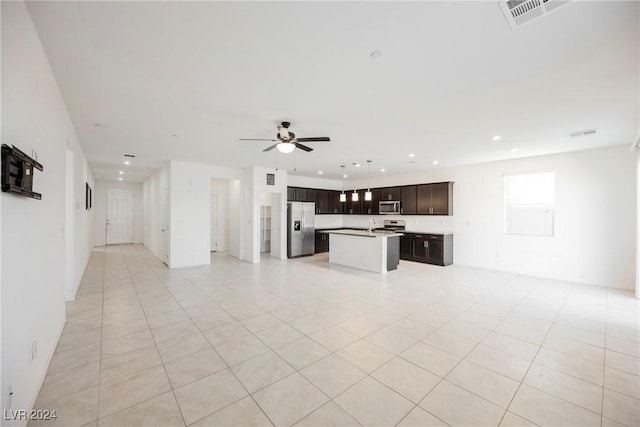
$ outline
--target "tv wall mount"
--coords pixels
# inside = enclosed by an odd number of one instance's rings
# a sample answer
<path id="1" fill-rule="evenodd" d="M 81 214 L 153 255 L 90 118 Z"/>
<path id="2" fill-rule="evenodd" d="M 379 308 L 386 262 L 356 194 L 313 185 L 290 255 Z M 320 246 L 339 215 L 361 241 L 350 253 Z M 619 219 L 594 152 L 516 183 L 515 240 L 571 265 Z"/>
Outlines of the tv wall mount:
<path id="1" fill-rule="evenodd" d="M 3 192 L 8 192 L 39 200 L 41 200 L 42 194 L 32 191 L 34 168 L 43 171 L 43 166 L 38 162 L 14 146 L 9 146 L 2 143 L 1 150 L 1 167 L 2 165 L 1 187 Z"/>

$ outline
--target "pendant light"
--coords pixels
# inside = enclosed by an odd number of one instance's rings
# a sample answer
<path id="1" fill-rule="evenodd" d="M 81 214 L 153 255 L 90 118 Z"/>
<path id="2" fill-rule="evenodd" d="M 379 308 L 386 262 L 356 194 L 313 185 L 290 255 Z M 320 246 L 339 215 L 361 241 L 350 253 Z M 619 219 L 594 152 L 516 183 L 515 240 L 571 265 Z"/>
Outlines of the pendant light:
<path id="1" fill-rule="evenodd" d="M 365 194 L 364 200 L 367 201 L 371 201 L 372 199 L 372 193 L 370 189 L 370 166 L 372 161 L 371 160 L 367 160 L 368 166 L 368 188 Z"/>
<path id="2" fill-rule="evenodd" d="M 356 182 L 355 184 L 356 170 L 358 164 L 354 162 L 353 164 L 354 168 L 354 190 L 352 194 L 352 200 L 353 202 L 357 202 L 359 200 L 359 196 L 357 192 L 356 191 L 356 186 L 355 188 Z"/>
<path id="3" fill-rule="evenodd" d="M 339 201 L 344 203 L 345 201 L 346 203 L 346 195 L 344 192 L 344 183 L 343 186 L 342 192 L 340 195 Z M 341 165 L 342 171 L 342 176 L 344 179 L 344 170 L 345 166 L 343 165 Z"/>

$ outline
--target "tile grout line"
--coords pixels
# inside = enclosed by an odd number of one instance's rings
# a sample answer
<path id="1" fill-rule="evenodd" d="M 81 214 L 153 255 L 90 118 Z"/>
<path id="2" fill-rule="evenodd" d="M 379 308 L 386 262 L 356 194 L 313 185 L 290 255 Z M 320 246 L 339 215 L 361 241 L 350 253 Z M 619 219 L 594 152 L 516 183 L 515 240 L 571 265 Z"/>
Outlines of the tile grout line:
<path id="1" fill-rule="evenodd" d="M 507 407 L 507 413 L 513 402 L 524 382 L 531 368 L 534 364 L 537 357 L 543 345 L 550 333 L 557 319 L 566 303 L 566 302 L 569 297 L 575 286 L 574 282 L 571 287 L 563 299 L 563 302 L 558 310 L 550 327 L 540 345 L 539 345 L 535 355 L 520 382 Z M 548 393 L 543 390 L 540 390 L 535 387 L 529 386 L 546 394 L 560 400 L 571 404 L 579 407 L 583 409 L 588 410 L 588 409 L 582 407 L 552 394 Z M 520 417 L 530 422 L 537 424 L 533 421 L 528 419 L 521 415 L 517 414 Z M 503 417 L 500 422 L 504 419 L 504 414 Z"/>
<path id="2" fill-rule="evenodd" d="M 531 367 L 534 363 L 546 339 L 550 332 L 553 327 L 553 324 L 559 315 L 574 285 L 573 284 L 563 299 L 563 302 L 557 311 L 553 321 L 550 327 L 540 345 L 538 345 L 538 348 L 527 369 L 519 383 L 508 404 L 507 408 L 500 421 L 498 425 L 501 424 L 505 416 L 509 410 L 515 398 L 523 384 L 528 374 Z M 534 424 L 538 424 L 533 421 L 526 418 L 516 413 L 516 415 Z M 532 290 L 529 295 L 534 291 Z"/>
<path id="3" fill-rule="evenodd" d="M 123 259 L 127 268 L 128 273 L 132 280 L 133 287 L 136 293 L 137 298 L 145 317 L 145 321 L 149 329 L 156 350 L 160 359 L 162 367 L 171 391 L 175 403 L 184 425 L 187 426 L 182 410 L 180 406 L 172 384 L 166 368 L 164 359 L 163 359 L 159 350 L 158 345 L 153 335 L 151 325 L 150 325 L 139 294 L 137 287 L 133 279 L 128 263 Z M 157 275 L 150 267 L 144 258 L 141 257 L 142 261 L 149 267 L 151 271 L 160 282 L 164 284 Z M 145 400 L 145 401 L 137 403 L 133 406 L 143 403 L 160 396 L 165 393 L 163 393 Z"/>
<path id="4" fill-rule="evenodd" d="M 257 303 L 255 298 L 249 298 L 250 292 L 248 291 L 252 288 L 258 288 L 258 285 L 253 282 L 244 275 L 240 274 L 236 276 L 238 279 L 249 283 L 243 286 L 242 290 L 247 292 L 241 293 L 233 290 L 224 284 L 220 284 L 241 298 L 243 298 L 250 302 L 254 304 L 264 311 L 264 314 L 268 314 L 273 316 L 272 311 L 265 308 Z M 392 360 L 397 357 L 401 358 L 402 360 L 406 360 L 399 355 L 394 352 L 389 352 L 393 354 L 393 356 L 390 360 L 384 363 L 380 366 L 370 373 L 364 372 L 365 376 L 354 384 L 349 387 L 338 394 L 338 396 L 345 392 L 359 383 L 366 377 L 370 377 L 377 382 L 384 386 L 391 391 L 401 396 L 406 399 L 404 396 L 395 390 L 373 377 L 372 373 L 386 365 Z M 460 313 L 437 328 L 429 333 L 425 338 L 439 330 L 440 330 L 447 324 L 451 321 L 457 318 L 464 313 L 469 311 L 473 306 L 478 304 L 493 295 L 501 289 L 504 289 L 504 285 L 499 289 L 494 291 L 490 294 L 485 294 L 482 299 L 481 299 L 465 309 L 464 311 Z M 222 358 L 215 347 L 207 340 L 208 343 L 213 349 L 223 362 L 228 370 L 233 374 L 235 379 L 241 384 L 249 396 L 251 396 L 254 402 L 260 409 L 267 418 L 271 421 L 264 411 L 257 403 L 253 397 L 253 393 L 249 393 L 244 384 L 240 381 L 226 361 Z M 576 284 L 573 284 L 570 290 L 564 297 L 562 304 L 556 313 L 554 319 L 551 323 L 551 327 L 546 331 L 545 340 L 549 335 L 554 324 L 562 324 L 557 322 L 558 317 L 561 313 L 562 309 L 566 304 L 571 295 L 571 291 L 575 288 Z M 170 292 L 176 288 L 169 289 L 167 286 L 153 268 L 149 264 L 146 258 L 141 256 L 140 258 L 143 260 L 145 264 L 168 292 L 171 296 L 171 298 L 175 301 L 182 307 L 181 303 L 176 298 L 172 292 Z M 542 348 L 544 341 L 541 344 L 537 345 L 538 348 L 533 360 L 529 362 L 529 367 L 527 370 L 513 396 L 506 410 L 501 419 L 501 422 L 504 418 L 504 417 L 508 411 L 508 407 L 510 407 L 521 386 L 524 382 L 524 379 L 529 371 L 535 360 L 535 358 L 539 353 Z M 184 280 L 188 281 L 190 285 L 198 289 L 198 290 L 209 298 L 211 297 L 200 287 L 200 285 L 193 280 L 200 280 L 197 278 L 198 272 L 194 270 L 194 274 L 192 275 L 185 276 Z M 398 319 L 390 324 L 386 324 L 386 322 L 384 326 L 369 334 L 363 337 L 358 335 L 356 335 L 359 339 L 355 342 L 364 341 L 374 346 L 381 347 L 367 340 L 367 336 L 368 337 L 378 332 L 379 330 L 387 328 L 392 324 L 405 318 L 405 317 Z M 268 345 L 257 336 L 256 333 L 261 331 L 254 332 L 248 329 L 248 331 L 251 335 L 262 343 L 271 351 L 278 357 L 290 366 L 292 366 L 289 362 L 283 359 L 275 350 L 275 349 Z M 106 269 L 103 269 L 102 294 L 102 312 L 101 316 L 103 321 L 105 315 L 104 310 L 105 295 L 104 291 L 105 289 L 105 285 Z M 290 374 L 271 383 L 258 390 L 254 393 L 267 387 L 291 375 L 294 373 L 298 373 L 317 389 L 317 387 L 311 382 L 303 375 L 302 375 L 298 369 L 292 367 L 294 371 Z M 344 348 L 354 343 L 351 343 L 335 351 L 328 349 L 330 353 L 306 366 L 300 370 L 302 370 L 311 365 L 332 355 L 336 354 Z M 314 413 L 319 410 L 330 402 L 334 402 L 334 399 L 330 398 L 320 390 L 319 390 L 322 394 L 326 396 L 329 400 L 308 414 L 305 415 L 301 418 L 304 418 Z M 372 314 L 369 312 L 379 309 L 381 305 L 376 305 L 362 312 L 361 312 L 354 316 L 352 318 L 367 314 Z M 523 306 L 523 302 L 527 299 L 525 296 L 518 304 L 513 307 L 509 313 L 515 312 L 518 308 Z M 205 416 L 207 417 L 222 410 L 244 398 L 244 397 L 237 400 Z M 278 296 L 271 293 L 272 288 L 263 287 L 262 290 L 271 296 L 274 296 L 275 298 L 279 298 Z M 316 341 L 308 335 L 302 332 L 302 336 L 311 340 L 315 343 L 324 348 L 326 348 L 320 343 Z M 145 316 L 145 320 L 148 328 L 151 332 L 150 324 L 148 322 L 147 316 L 142 305 L 141 304 L 141 308 Z M 131 277 L 130 263 L 124 261 L 130 278 L 133 279 L 132 275 Z M 133 287 L 136 293 L 139 302 L 141 302 L 137 287 L 132 279 Z M 322 329 L 321 330 L 327 329 L 333 326 L 343 329 L 345 329 L 339 324 L 331 322 L 332 325 Z M 474 350 L 470 350 L 465 356 L 460 359 L 462 360 L 455 365 L 458 366 L 463 360 L 467 360 L 468 355 Z M 168 374 L 166 370 L 165 363 L 161 357 L 161 363 L 165 372 L 168 379 Z M 290 306 L 297 306 L 298 303 L 292 303 L 287 300 L 283 300 Z M 324 300 L 314 295 L 310 294 L 312 299 L 313 298 L 324 302 Z M 528 296 L 530 296 L 539 286 L 529 290 Z M 105 265 L 107 264 L 107 258 L 108 253 L 105 253 L 103 260 Z M 233 320 L 238 323 L 244 327 L 240 320 L 232 316 Z M 495 328 L 496 328 L 505 320 L 503 319 L 490 331 L 495 332 Z M 177 403 L 176 397 L 174 392 L 174 400 L 176 403 L 182 416 L 181 408 Z M 277 318 L 285 324 L 291 327 L 288 321 Z M 102 354 L 100 351 L 100 370 L 101 372 L 102 360 Z M 194 319 L 189 313 L 186 313 L 192 323 Z M 483 342 L 481 341 L 476 343 L 474 349 L 478 347 Z M 124 255 L 121 248 L 119 248 L 121 257 L 124 259 Z M 550 394 L 549 395 L 560 400 L 564 401 L 565 400 L 551 394 Z M 360 296 L 360 290 L 354 293 L 354 296 Z M 423 342 L 421 339 L 408 348 L 414 347 L 418 342 Z M 441 379 L 431 390 L 437 386 L 437 384 L 441 383 L 444 378 L 443 376 Z M 484 400 L 488 400 L 472 392 L 470 393 L 475 395 Z M 412 409 L 398 422 L 400 422 L 414 409 Z M 605 354 L 606 352 L 606 328 L 605 330 Z M 246 361 L 259 357 L 261 355 L 256 355 Z M 601 413 L 601 425 L 605 416 Z M 198 328 L 198 333 L 203 335 L 203 331 Z M 159 352 L 157 345 L 154 338 L 155 348 Z M 101 337 L 103 332 L 102 332 L 104 324 L 101 324 Z M 223 311 L 226 312 L 225 308 L 219 307 L 218 308 Z M 100 350 L 102 350 L 102 340 L 101 338 Z M 566 375 L 573 376 L 560 371 L 556 371 L 562 373 Z M 101 380 L 99 377 L 99 388 L 100 390 Z M 419 407 L 419 404 L 415 404 L 413 408 Z M 344 360 L 348 363 L 352 365 L 352 363 L 345 359 Z M 396 331 L 399 333 L 405 335 L 402 331 Z M 172 391 L 174 391 L 173 387 L 169 381 Z M 144 402 L 139 402 L 132 406 L 134 406 Z M 283 286 L 275 289 L 281 289 L 286 286 Z M 508 336 L 515 339 L 520 339 L 511 336 L 507 335 Z M 183 422 L 187 423 L 186 422 L 183 415 Z M 256 316 L 252 316 L 246 319 L 249 319 Z M 581 329 L 583 328 L 577 327 L 575 328 L 583 330 Z M 145 402 L 153 398 L 146 399 Z M 313 333 L 320 332 L 315 330 Z M 455 367 L 448 371 L 451 372 Z M 502 351 L 498 349 L 494 349 L 497 351 Z M 247 362 L 243 361 L 237 364 Z M 542 391 L 544 394 L 549 394 L 543 391 Z M 568 326 L 574 327 L 576 326 L 569 325 Z M 436 348 L 440 350 L 440 348 L 433 346 Z M 384 347 L 383 350 L 388 351 Z M 494 372 L 492 369 L 486 368 Z M 572 403 L 572 405 L 580 406 Z M 348 413 L 345 409 L 345 413 L 349 414 Z M 207 276 L 212 277 L 211 274 Z M 311 312 L 310 312 L 310 314 L 316 314 Z M 349 333 L 351 331 L 345 330 Z M 448 350 L 444 352 L 449 353 Z M 414 364 L 409 361 L 406 362 Z M 604 383 L 604 376 L 603 378 L 603 385 Z M 502 375 L 498 372 L 495 373 Z M 123 410 L 121 410 L 116 412 L 117 413 Z M 447 298 L 444 295 L 443 298 Z M 608 312 L 608 306 L 607 308 L 607 314 Z M 196 352 L 192 353 L 189 354 L 198 353 Z M 338 357 L 342 357 L 339 354 Z M 556 369 L 550 368 L 550 369 L 554 370 Z M 603 395 L 603 401 L 604 399 L 604 393 Z M 604 409 L 601 407 L 601 411 Z M 424 343 L 430 345 L 432 344 Z M 181 309 L 184 311 L 184 308 Z M 460 357 L 455 355 L 453 356 Z M 403 350 L 406 351 L 407 349 Z M 98 402 L 99 404 L 99 397 Z M 607 295 L 608 298 L 608 292 Z"/>
<path id="5" fill-rule="evenodd" d="M 160 393 L 162 394 L 155 395 L 141 401 L 120 409 L 103 417 L 99 417 L 98 420 L 109 417 L 131 408 L 149 401 L 156 398 L 160 396 L 165 393 Z M 131 280 L 132 287 L 133 287 L 139 302 L 140 302 L 138 293 L 134 282 L 127 264 L 123 255 L 121 245 L 118 245 L 119 253 L 122 259 L 124 264 L 127 268 L 128 275 Z M 130 375 L 134 375 L 157 367 L 158 365 L 154 365 L 156 366 L 149 367 L 119 378 L 120 379 Z M 163 363 L 162 358 L 160 358 L 162 366 L 170 386 L 171 388 L 171 385 Z M 177 404 L 177 400 L 174 393 L 174 399 L 179 410 L 184 424 L 184 419 L 181 412 L 179 405 Z M 145 315 L 145 321 L 151 332 L 151 329 L 146 318 L 146 313 Z M 128 352 L 121 354 L 127 354 L 140 349 L 135 349 Z M 154 339 L 154 345 L 159 354 L 157 347 Z M 146 347 L 152 347 L 150 345 Z M 116 355 L 116 357 L 121 355 Z M 113 381 L 117 381 L 117 379 Z"/>
<path id="6" fill-rule="evenodd" d="M 229 404 L 214 411 L 197 420 L 193 424 L 202 420 L 214 414 L 219 412 L 245 398 L 250 397 L 254 403 L 260 410 L 270 423 L 274 426 L 276 425 L 266 413 L 246 387 L 240 380 L 225 359 L 221 356 L 216 348 L 205 337 L 205 339 L 216 353 L 220 359 L 225 365 L 227 370 L 233 375 L 235 379 L 243 388 L 248 395 L 241 398 L 229 403 Z M 192 384 L 200 380 L 207 377 L 206 376 L 189 383 Z M 228 314 L 224 309 L 216 304 L 216 306 Z M 234 318 L 239 324 L 241 322 Z M 253 336 L 253 332 L 249 330 L 249 331 Z M 204 331 L 200 331 L 201 334 Z M 260 355 L 254 356 L 259 357 Z M 216 372 L 221 372 L 221 370 Z M 238 362 L 243 363 L 244 362 Z M 216 375 L 215 374 L 210 375 Z"/>
<path id="7" fill-rule="evenodd" d="M 102 292 L 101 315 L 100 335 L 99 354 L 99 359 L 98 382 L 98 392 L 96 410 L 96 426 L 100 417 L 100 403 L 102 380 L 101 381 L 102 373 L 102 343 L 104 323 L 104 315 L 105 297 L 104 293 L 105 289 L 106 271 L 107 259 L 107 255 L 106 253 L 103 254 L 102 281 Z"/>

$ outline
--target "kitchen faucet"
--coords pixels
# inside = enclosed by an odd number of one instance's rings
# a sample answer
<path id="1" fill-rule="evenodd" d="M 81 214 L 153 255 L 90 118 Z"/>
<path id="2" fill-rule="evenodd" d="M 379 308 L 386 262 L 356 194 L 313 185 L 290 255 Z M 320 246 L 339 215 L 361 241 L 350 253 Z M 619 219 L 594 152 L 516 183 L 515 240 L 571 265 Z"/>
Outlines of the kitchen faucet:
<path id="1" fill-rule="evenodd" d="M 376 224 L 375 219 L 376 218 L 371 217 L 369 220 L 369 233 L 373 232 L 372 231 L 372 224 L 374 225 Z"/>

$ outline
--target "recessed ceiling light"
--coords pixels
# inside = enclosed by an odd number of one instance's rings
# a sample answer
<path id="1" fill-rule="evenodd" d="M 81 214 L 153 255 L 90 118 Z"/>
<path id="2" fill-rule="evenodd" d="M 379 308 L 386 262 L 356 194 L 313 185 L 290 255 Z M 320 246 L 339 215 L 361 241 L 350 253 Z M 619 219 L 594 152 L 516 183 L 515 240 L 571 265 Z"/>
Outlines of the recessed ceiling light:
<path id="1" fill-rule="evenodd" d="M 373 59 L 378 59 L 382 56 L 382 52 L 379 50 L 375 50 L 370 53 L 370 58 Z"/>
<path id="2" fill-rule="evenodd" d="M 436 165 L 440 162 L 438 160 L 434 160 L 432 163 L 434 165 Z"/>
<path id="3" fill-rule="evenodd" d="M 513 146 L 510 150 L 510 152 L 517 152 L 518 150 L 518 148 L 514 147 Z"/>
<path id="4" fill-rule="evenodd" d="M 410 153 L 408 156 L 411 158 L 414 158 L 415 156 L 415 154 L 414 153 Z"/>
<path id="5" fill-rule="evenodd" d="M 380 171 L 380 172 L 384 172 L 387 170 L 385 168 L 381 168 Z"/>
<path id="6" fill-rule="evenodd" d="M 121 181 L 124 179 L 121 177 L 119 177 L 118 180 Z"/>
<path id="7" fill-rule="evenodd" d="M 343 178 L 347 178 L 348 176 L 349 175 L 345 174 L 344 173 Z"/>
<path id="8" fill-rule="evenodd" d="M 360 167 L 360 164 L 359 163 L 355 163 L 354 166 L 356 167 Z"/>
<path id="9" fill-rule="evenodd" d="M 118 174 L 124 174 L 124 171 L 118 171 Z"/>
<path id="10" fill-rule="evenodd" d="M 124 162 L 125 165 L 130 165 L 130 161 L 126 160 Z"/>
<path id="11" fill-rule="evenodd" d="M 318 174 L 322 175 L 323 173 L 323 171 L 318 171 Z"/>
<path id="12" fill-rule="evenodd" d="M 494 137 L 493 135 L 491 139 L 494 141 L 499 141 L 502 137 L 499 135 L 495 135 Z"/>

